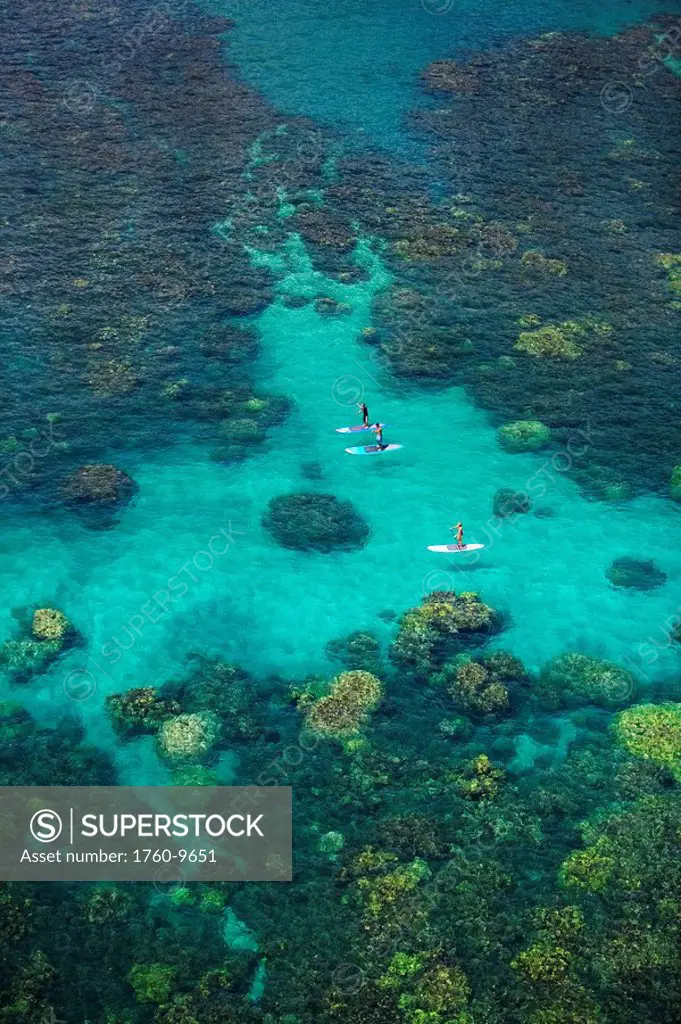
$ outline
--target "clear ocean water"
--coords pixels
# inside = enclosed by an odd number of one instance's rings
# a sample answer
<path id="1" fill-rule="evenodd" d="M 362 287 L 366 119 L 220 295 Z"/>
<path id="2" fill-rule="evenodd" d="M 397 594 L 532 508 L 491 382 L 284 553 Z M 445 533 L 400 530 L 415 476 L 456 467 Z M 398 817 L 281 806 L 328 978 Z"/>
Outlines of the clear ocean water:
<path id="1" fill-rule="evenodd" d="M 239 0 L 210 5 L 237 22 L 230 40 L 230 53 L 243 75 L 285 112 L 308 115 L 343 128 L 347 141 L 361 146 L 363 141 L 411 156 L 416 154 L 405 123 L 408 114 L 423 101 L 418 89 L 418 74 L 431 60 L 494 48 L 511 38 L 560 31 L 572 31 L 614 35 L 628 25 L 639 23 L 662 9 L 656 2 L 605 0 L 601 3 L 577 2 L 524 3 L 502 6 L 496 3 L 473 0 L 379 0 L 369 5 L 357 0 L 331 6 L 319 0 L 292 3 Z M 314 46 L 310 46 L 310 26 L 314 26 Z"/>
<path id="2" fill-rule="evenodd" d="M 104 707 L 107 695 L 181 679 L 195 652 L 245 666 L 268 692 L 335 671 L 324 647 L 354 631 L 373 631 L 387 653 L 400 615 L 434 591 L 477 591 L 506 617 L 506 629 L 488 645 L 513 653 L 533 675 L 558 654 L 571 650 L 606 659 L 633 671 L 644 691 L 681 674 L 681 645 L 669 643 L 669 622 L 678 607 L 681 572 L 681 504 L 645 487 L 634 498 L 608 501 L 590 497 L 569 471 L 586 456 L 593 442 L 589 415 L 572 427 L 572 444 L 559 442 L 533 454 L 511 454 L 498 443 L 498 419 L 460 386 L 424 387 L 397 374 L 363 338 L 375 324 L 374 300 L 394 282 L 381 232 L 362 234 L 352 260 L 364 273 L 348 283 L 317 268 L 299 233 L 285 229 L 292 211 L 283 202 L 280 241 L 259 224 L 263 243 L 248 250 L 251 268 L 266 268 L 274 277 L 272 301 L 244 321 L 258 333 L 258 355 L 247 370 L 254 393 L 289 398 L 291 413 L 239 462 L 215 459 L 220 425 L 183 430 L 176 419 L 137 409 L 127 422 L 114 404 L 98 419 L 77 421 L 77 398 L 50 384 L 50 366 L 62 373 L 65 357 L 21 351 L 21 330 L 7 331 L 7 369 L 13 392 L 34 394 L 31 376 L 65 443 L 86 453 L 96 431 L 97 462 L 112 462 L 135 480 L 139 490 L 110 529 L 95 529 L 55 499 L 51 506 L 32 501 L 31 489 L 14 491 L 2 509 L 0 641 L 17 635 L 16 610 L 47 606 L 62 609 L 83 639 L 25 686 L 0 673 L 0 698 L 19 701 L 45 727 L 70 714 L 83 721 L 86 736 L 117 764 L 121 782 L 157 784 L 171 778 L 149 735 L 121 744 Z M 235 21 L 218 45 L 225 74 L 252 88 L 282 117 L 322 126 L 341 157 L 361 161 L 369 153 L 389 161 L 398 180 L 418 168 L 434 197 L 449 186 L 414 114 L 438 106 L 420 85 L 419 74 L 433 60 L 499 51 L 508 41 L 559 32 L 611 37 L 659 12 L 655 0 L 499 3 L 494 0 L 274 0 L 215 0 L 202 9 Z M 329 493 L 352 503 L 371 529 L 362 549 L 324 553 L 281 547 L 262 524 L 271 498 L 299 491 Z M 165 108 L 139 143 L 153 152 L 170 195 L 181 190 L 192 128 Z M 361 400 L 401 449 L 372 459 L 350 457 L 336 428 L 356 424 Z M 205 369 L 192 359 L 205 326 L 202 295 L 187 323 L 161 342 L 184 350 L 179 376 L 197 386 Z M 615 558 L 652 560 L 667 580 L 651 590 L 616 588 L 605 574 Z M 249 928 L 274 960 L 264 904 L 229 911 L 224 930 Z M 492 513 L 498 489 L 525 490 L 535 487 L 532 511 L 501 522 Z M 520 776 L 532 763 L 533 740 L 506 732 L 494 740 Z M 468 541 L 486 545 L 477 556 L 435 554 L 426 547 L 450 541 L 450 526 L 462 519 Z M 561 764 L 579 729 L 558 714 L 547 741 Z M 205 199 L 206 237 L 235 212 L 215 188 Z M 226 749 L 220 756 L 221 780 L 242 782 L 240 753 Z M 269 991 L 264 958 L 248 973 L 252 1004 Z M 125 204 L 138 186 L 127 181 L 117 240 L 139 230 Z M 96 1009 L 85 1024 L 144 1024 L 152 1017 L 103 1015 Z M 325 809 L 305 833 L 336 835 L 335 808 Z M 314 306 L 320 294 L 345 305 L 345 314 L 329 318 Z M 419 693 L 412 722 L 386 727 L 409 732 L 420 754 Z M 130 98 L 113 90 L 112 117 L 132 117 Z M 264 1024 L 296 1024 L 301 1019 L 276 1006 Z M 637 224 L 643 250 L 646 232 L 659 229 L 659 210 Z M 375 811 L 358 799 L 348 835 Z M 406 1024 L 454 1024 L 447 1017 L 411 1018 Z M 542 873 L 529 858 L 526 879 L 528 892 Z M 332 855 L 317 872 L 328 883 L 337 864 Z M 186 583 L 182 595 L 169 599 L 171 579 Z M 88 218 L 87 199 L 78 192 L 76 214 Z M 115 160 L 106 153 L 101 174 L 116 174 Z M 80 289 L 87 272 L 75 266 L 68 271 Z M 84 122 L 67 140 L 77 151 Z M 550 849 L 545 858 L 554 875 L 559 863 Z M 456 1024 L 476 1024 L 482 1017 L 456 1017 Z M 26 325 L 39 315 L 27 301 Z M 435 742 L 430 734 L 422 736 L 423 754 Z M 671 319 L 659 330 L 677 338 Z M 681 5 L 668 2 L 666 10 L 678 18 Z M 0 166 L 8 191 L 13 177 Z M 74 342 L 74 367 L 82 354 Z M 497 835 L 510 825 L 496 821 Z"/>
<path id="3" fill-rule="evenodd" d="M 567 647 L 625 663 L 653 680 L 676 670 L 681 656 L 668 642 L 663 625 L 676 606 L 676 583 L 681 566 L 681 514 L 674 504 L 653 496 L 615 505 L 586 500 L 566 474 L 566 451 L 554 448 L 532 455 L 507 454 L 500 448 L 495 429 L 459 388 L 424 394 L 394 384 L 356 339 L 370 321 L 371 294 L 387 283 L 380 259 L 366 245 L 361 256 L 372 272 L 369 282 L 346 286 L 320 279 L 294 240 L 279 260 L 279 287 L 288 294 L 331 294 L 352 307 L 351 315 L 329 322 L 309 307 L 289 310 L 276 301 L 257 321 L 262 340 L 256 380 L 265 393 L 288 394 L 296 406 L 285 424 L 271 431 L 265 450 L 235 468 L 212 463 L 205 449 L 178 445 L 151 461 L 126 454 L 124 467 L 140 483 L 139 497 L 114 531 L 95 533 L 76 524 L 45 518 L 6 524 L 2 571 L 9 596 L 2 620 L 10 633 L 12 607 L 34 604 L 36 594 L 63 607 L 89 644 L 59 661 L 30 692 L 46 719 L 72 703 L 64 690 L 64 677 L 81 669 L 92 674 L 75 695 L 96 691 L 82 703 L 82 712 L 101 743 L 103 696 L 137 685 L 159 684 L 181 673 L 188 653 L 199 650 L 249 665 L 257 674 L 279 673 L 292 680 L 326 669 L 325 642 L 358 629 L 377 629 L 387 641 L 394 628 L 378 617 L 386 609 L 399 613 L 435 589 L 477 590 L 512 618 L 502 643 L 535 670 Z M 371 526 L 371 539 L 361 551 L 323 554 L 282 550 L 260 524 L 271 497 L 303 489 L 330 492 L 352 501 Z M 385 439 L 403 444 L 403 449 L 379 458 L 360 459 L 344 454 L 345 440 L 334 428 L 358 422 L 356 403 L 363 398 L 388 426 Z M 614 588 L 604 574 L 613 559 L 625 555 L 651 559 L 669 576 L 665 585 L 649 593 Z M 492 515 L 492 497 L 499 488 L 525 489 L 529 480 L 539 498 L 533 513 L 499 523 Z M 449 526 L 463 519 L 468 540 L 487 544 L 480 556 L 433 555 L 426 546 L 450 541 Z M 186 564 L 187 593 L 140 625 L 141 610 Z M 205 571 L 192 561 L 222 528 L 233 531 L 234 544 Z M 640 643 L 653 640 L 662 648 L 653 665 L 637 653 Z M 311 487 L 302 467 L 318 462 L 320 477 Z M 571 450 L 580 453 L 588 440 L 576 435 Z M 209 557 L 198 556 L 199 566 L 209 566 Z"/>

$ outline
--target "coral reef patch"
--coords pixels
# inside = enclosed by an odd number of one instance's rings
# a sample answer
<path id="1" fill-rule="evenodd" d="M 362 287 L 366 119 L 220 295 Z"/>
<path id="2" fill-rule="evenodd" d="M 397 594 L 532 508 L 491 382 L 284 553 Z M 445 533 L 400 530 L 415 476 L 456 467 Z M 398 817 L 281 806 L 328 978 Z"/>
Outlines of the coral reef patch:
<path id="1" fill-rule="evenodd" d="M 330 494 L 303 493 L 278 496 L 271 500 L 268 510 L 263 520 L 263 525 L 283 547 L 299 550 L 311 550 L 327 553 L 335 549 L 351 549 L 363 546 L 369 538 L 369 526 L 350 502 L 341 500 Z"/>

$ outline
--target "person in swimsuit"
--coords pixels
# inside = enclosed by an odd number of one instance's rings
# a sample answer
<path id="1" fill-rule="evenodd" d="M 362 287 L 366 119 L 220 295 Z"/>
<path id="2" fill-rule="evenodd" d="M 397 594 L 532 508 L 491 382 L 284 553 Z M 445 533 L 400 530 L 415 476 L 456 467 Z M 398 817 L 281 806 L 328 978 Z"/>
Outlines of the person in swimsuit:
<path id="1" fill-rule="evenodd" d="M 463 524 L 459 522 L 454 526 L 450 527 L 451 531 L 455 532 L 457 548 L 461 549 L 465 546 L 463 538 L 464 534 Z"/>
<path id="2" fill-rule="evenodd" d="M 376 438 L 376 445 L 379 449 L 383 450 L 389 446 L 383 442 L 383 428 L 379 423 L 375 423 L 372 428 Z"/>
<path id="3" fill-rule="evenodd" d="M 369 425 L 368 406 L 362 401 L 357 406 L 363 417 L 363 426 L 366 427 Z"/>

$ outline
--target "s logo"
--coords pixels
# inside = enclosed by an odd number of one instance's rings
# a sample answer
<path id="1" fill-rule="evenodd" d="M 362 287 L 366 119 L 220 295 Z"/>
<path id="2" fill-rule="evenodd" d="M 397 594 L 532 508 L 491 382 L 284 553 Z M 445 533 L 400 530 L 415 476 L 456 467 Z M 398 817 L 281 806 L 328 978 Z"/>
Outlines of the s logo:
<path id="1" fill-rule="evenodd" d="M 36 840 L 43 843 L 54 842 L 60 835 L 63 827 L 61 819 L 57 812 L 47 809 L 42 809 L 34 814 L 30 823 L 30 829 L 31 833 Z"/>

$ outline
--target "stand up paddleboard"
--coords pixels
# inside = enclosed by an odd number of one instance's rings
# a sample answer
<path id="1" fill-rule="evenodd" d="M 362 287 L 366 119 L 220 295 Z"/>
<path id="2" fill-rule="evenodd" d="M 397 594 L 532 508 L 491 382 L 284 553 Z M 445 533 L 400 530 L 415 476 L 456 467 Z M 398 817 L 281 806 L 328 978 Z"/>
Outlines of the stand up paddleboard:
<path id="1" fill-rule="evenodd" d="M 460 547 L 455 543 L 444 545 L 432 545 L 427 547 L 429 551 L 445 553 L 463 553 L 484 548 L 484 545 L 476 543 L 470 544 L 466 544 Z"/>
<path id="2" fill-rule="evenodd" d="M 345 449 L 346 452 L 353 455 L 371 455 L 382 454 L 385 452 L 400 449 L 404 446 L 400 444 L 389 444 L 382 448 L 377 445 L 350 447 Z"/>
<path id="3" fill-rule="evenodd" d="M 336 432 L 343 434 L 350 434 L 366 432 L 373 430 L 376 425 L 372 425 L 364 426 L 362 425 L 338 428 L 336 428 Z M 379 426 L 385 428 L 388 424 L 379 424 Z"/>

